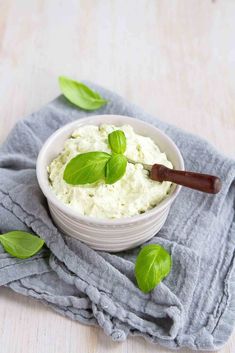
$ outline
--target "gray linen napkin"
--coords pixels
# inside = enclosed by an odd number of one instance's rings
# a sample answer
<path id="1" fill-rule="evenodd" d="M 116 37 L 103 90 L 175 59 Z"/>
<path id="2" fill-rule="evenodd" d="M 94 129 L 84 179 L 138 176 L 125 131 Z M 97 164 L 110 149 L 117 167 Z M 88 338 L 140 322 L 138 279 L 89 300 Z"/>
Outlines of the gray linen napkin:
<path id="1" fill-rule="evenodd" d="M 150 116 L 114 93 L 92 84 L 88 84 L 109 100 L 108 105 L 94 113 L 84 112 L 72 105 L 64 97 L 60 97 L 26 119 L 20 121 L 12 131 L 0 149 L 0 233 L 16 229 L 28 230 L 41 236 L 46 242 L 48 249 L 43 250 L 31 259 L 23 260 L 12 258 L 0 246 L 0 285 L 5 285 L 20 293 L 40 300 L 62 314 L 86 324 L 99 325 L 113 340 L 120 341 L 125 340 L 128 334 L 140 335 L 151 341 L 171 348 L 188 347 L 195 349 L 217 349 L 225 343 L 231 333 L 235 320 L 235 271 L 234 260 L 235 238 L 234 206 L 235 192 L 235 162 L 223 156 L 204 140 L 173 127 Z M 187 169 L 219 175 L 223 181 L 223 189 L 216 197 L 187 189 L 183 189 L 172 207 L 166 223 L 162 229 L 149 243 L 161 244 L 172 253 L 173 267 L 169 276 L 154 290 L 149 294 L 144 294 L 137 288 L 134 276 L 134 264 L 139 248 L 116 254 L 94 251 L 81 242 L 60 233 L 51 220 L 46 203 L 37 183 L 35 172 L 36 158 L 43 143 L 54 131 L 65 124 L 81 117 L 103 113 L 108 114 L 121 114 L 139 118 L 150 122 L 166 132 L 176 143 L 182 152 Z"/>

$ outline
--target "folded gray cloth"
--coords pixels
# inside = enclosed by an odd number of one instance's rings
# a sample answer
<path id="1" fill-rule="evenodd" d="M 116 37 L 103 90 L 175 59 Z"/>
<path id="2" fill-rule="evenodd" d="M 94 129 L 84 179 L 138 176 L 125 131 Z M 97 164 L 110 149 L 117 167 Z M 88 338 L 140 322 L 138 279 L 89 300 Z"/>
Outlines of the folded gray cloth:
<path id="1" fill-rule="evenodd" d="M 140 109 L 113 93 L 96 85 L 88 84 L 109 100 L 108 105 L 94 113 L 85 112 L 72 105 L 63 97 L 59 97 L 36 113 L 18 123 L 0 148 L 0 233 L 16 229 L 34 232 L 44 239 L 48 248 L 43 250 L 31 259 L 23 260 L 13 258 L 0 247 L 0 285 L 8 286 L 17 292 L 40 300 L 62 314 L 86 324 L 99 325 L 113 340 L 120 341 L 125 340 L 129 334 L 140 335 L 154 343 L 158 343 L 171 348 L 188 347 L 195 349 L 217 349 L 225 343 L 231 333 L 235 320 L 235 269 L 234 260 L 235 238 L 234 206 L 235 194 L 235 162 L 223 156 L 204 140 L 173 127 L 148 115 Z M 103 113 L 127 115 L 148 121 L 165 131 L 176 143 L 182 152 L 187 169 L 219 175 L 223 181 L 222 191 L 216 196 L 208 195 L 184 188 L 173 205 L 164 227 L 149 243 L 161 244 L 171 253 L 173 261 L 172 271 L 166 279 L 149 294 L 144 294 L 137 288 L 134 273 L 134 264 L 139 248 L 116 254 L 94 251 L 84 244 L 61 233 L 55 226 L 50 217 L 45 199 L 38 186 L 35 171 L 36 158 L 43 143 L 54 131 L 65 124 L 81 117 Z"/>

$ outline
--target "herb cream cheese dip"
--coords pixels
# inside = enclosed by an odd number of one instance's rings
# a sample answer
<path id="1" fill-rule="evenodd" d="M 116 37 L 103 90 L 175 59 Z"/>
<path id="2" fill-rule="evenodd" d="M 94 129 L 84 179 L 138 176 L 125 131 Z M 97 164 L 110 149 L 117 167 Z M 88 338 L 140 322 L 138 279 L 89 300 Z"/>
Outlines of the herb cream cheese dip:
<path id="1" fill-rule="evenodd" d="M 127 146 L 124 155 L 130 159 L 142 163 L 150 164 L 159 163 L 171 168 L 173 167 L 171 163 L 167 158 L 165 154 L 160 151 L 158 147 L 151 138 L 136 134 L 130 125 L 117 126 L 105 124 L 99 126 L 90 125 L 82 126 L 76 129 L 71 136 L 65 143 L 63 151 L 54 159 L 48 167 L 48 174 L 51 187 L 59 200 L 78 212 L 78 214 L 99 218 L 108 219 L 115 219 L 137 215 L 151 209 L 161 202 L 167 195 L 170 189 L 171 183 L 165 181 L 161 183 L 150 179 L 148 175 L 148 171 L 144 170 L 142 164 L 136 164 L 128 163 L 125 175 L 114 184 L 105 184 L 105 180 L 93 184 L 79 185 L 70 185 L 65 182 L 63 178 L 63 174 L 67 163 L 78 154 L 83 153 L 97 151 L 112 153 L 108 143 L 108 134 L 115 130 L 122 130 L 125 134 L 127 141 Z"/>

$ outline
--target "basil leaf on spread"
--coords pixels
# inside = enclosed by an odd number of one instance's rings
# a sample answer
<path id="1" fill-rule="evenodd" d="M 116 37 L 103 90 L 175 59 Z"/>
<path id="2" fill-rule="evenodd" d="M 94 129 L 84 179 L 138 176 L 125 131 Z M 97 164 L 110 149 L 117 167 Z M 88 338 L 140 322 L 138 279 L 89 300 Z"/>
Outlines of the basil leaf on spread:
<path id="1" fill-rule="evenodd" d="M 123 154 L 126 150 L 126 138 L 124 132 L 121 130 L 116 130 L 114 131 L 108 135 L 108 139 L 111 150 L 116 153 Z"/>
<path id="2" fill-rule="evenodd" d="M 111 156 L 107 153 L 103 152 L 89 152 L 87 153 L 80 154 L 70 160 L 66 166 L 64 172 L 63 177 L 65 181 L 69 184 L 75 185 L 79 185 L 93 183 L 105 179 L 105 170 L 106 164 Z"/>
<path id="3" fill-rule="evenodd" d="M 108 184 L 112 184 L 122 178 L 125 173 L 127 164 L 127 159 L 124 155 L 120 154 L 113 154 L 106 164 L 106 173 L 105 182 Z"/>

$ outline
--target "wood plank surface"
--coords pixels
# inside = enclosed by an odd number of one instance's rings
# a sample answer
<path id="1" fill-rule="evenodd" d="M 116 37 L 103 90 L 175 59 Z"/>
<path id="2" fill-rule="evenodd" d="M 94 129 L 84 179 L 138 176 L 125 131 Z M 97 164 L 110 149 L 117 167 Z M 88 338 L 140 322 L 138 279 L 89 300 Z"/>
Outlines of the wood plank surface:
<path id="1" fill-rule="evenodd" d="M 235 152 L 235 0 L 111 0 L 0 0 L 0 143 L 4 140 L 11 129 L 18 120 L 36 110 L 59 94 L 57 77 L 62 74 L 78 79 L 88 79 L 112 89 L 162 119 L 206 138 L 227 155 L 234 156 Z M 0 353 L 55 353 L 59 352 L 68 353 L 104 353 L 108 352 L 123 353 L 144 353 L 157 352 L 166 353 L 171 351 L 146 343 L 142 338 L 130 338 L 125 342 L 117 344 L 111 341 L 99 328 L 87 327 L 60 316 L 41 304 L 12 292 L 6 288 L 0 288 Z M 235 353 L 235 334 L 230 340 L 220 353 Z M 180 352 L 189 353 L 189 349 Z"/>

